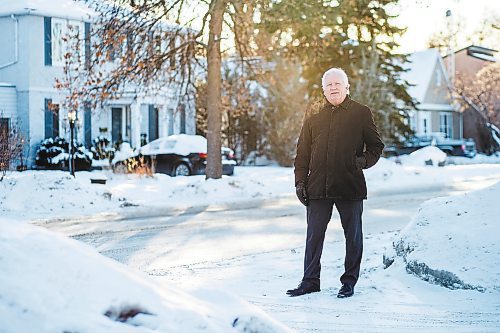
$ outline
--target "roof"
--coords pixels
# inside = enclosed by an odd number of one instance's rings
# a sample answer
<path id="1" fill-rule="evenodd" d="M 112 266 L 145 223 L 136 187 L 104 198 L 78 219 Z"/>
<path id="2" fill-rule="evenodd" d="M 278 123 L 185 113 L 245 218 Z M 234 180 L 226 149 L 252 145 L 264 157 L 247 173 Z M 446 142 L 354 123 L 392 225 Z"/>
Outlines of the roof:
<path id="1" fill-rule="evenodd" d="M 460 52 L 466 50 L 468 55 L 472 57 L 487 61 L 494 62 L 498 61 L 495 57 L 495 54 L 499 51 L 492 49 L 475 45 L 470 45 L 466 47 L 455 51 L 455 54 Z M 442 58 L 446 58 L 450 55 L 446 55 Z"/>
<path id="2" fill-rule="evenodd" d="M 408 88 L 408 94 L 419 102 L 423 102 L 429 85 L 431 81 L 433 73 L 436 63 L 439 63 L 446 77 L 446 72 L 442 63 L 441 58 L 437 49 L 430 49 L 422 51 L 416 52 L 409 55 L 408 59 L 410 62 L 402 66 L 410 70 L 401 74 L 401 78 L 413 85 Z"/>
<path id="3" fill-rule="evenodd" d="M 78 20 L 89 21 L 94 14 L 92 10 L 83 4 L 72 0 L 0 0 L 0 16 L 10 16 L 11 14 L 18 15 L 27 15 L 46 16 L 70 19 Z"/>

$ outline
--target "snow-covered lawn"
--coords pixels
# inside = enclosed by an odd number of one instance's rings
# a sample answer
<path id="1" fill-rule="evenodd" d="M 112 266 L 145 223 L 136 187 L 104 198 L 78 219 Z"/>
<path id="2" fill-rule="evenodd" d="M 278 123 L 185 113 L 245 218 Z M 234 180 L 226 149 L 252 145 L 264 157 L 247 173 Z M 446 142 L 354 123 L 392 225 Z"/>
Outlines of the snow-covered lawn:
<path id="1" fill-rule="evenodd" d="M 220 290 L 202 289 L 193 293 L 184 291 L 178 285 L 160 284 L 146 275 L 102 256 L 89 246 L 24 222 L 96 216 L 112 219 L 124 216 L 159 215 L 168 211 L 195 206 L 207 206 L 229 209 L 237 205 L 279 198 L 294 198 L 293 169 L 276 167 L 236 167 L 234 176 L 205 181 L 204 176 L 185 177 L 120 175 L 107 172 L 78 172 L 75 179 L 60 171 L 9 173 L 0 184 L 0 332 L 225 332 L 285 332 L 289 330 L 252 305 Z M 420 278 L 449 288 L 470 289 L 474 295 L 463 298 L 476 300 L 487 294 L 488 305 L 500 293 L 500 253 L 498 244 L 500 207 L 500 166 L 498 157 L 478 157 L 477 161 L 489 164 L 470 164 L 474 159 L 467 161 L 468 165 L 425 166 L 422 162 L 436 155 L 430 150 L 427 156 L 421 153 L 406 158 L 402 166 L 385 158 L 365 173 L 369 190 L 369 198 L 381 193 L 417 192 L 421 189 L 446 187 L 452 189 L 460 184 L 460 190 L 478 190 L 455 196 L 435 199 L 423 204 L 407 228 L 397 238 L 388 232 L 376 242 L 367 241 L 367 253 L 384 253 L 387 270 L 378 270 L 371 262 L 364 265 L 368 272 L 373 268 L 373 274 L 368 275 L 366 285 L 385 286 L 389 290 L 406 288 L 387 281 L 403 269 L 414 275 L 401 275 L 401 279 Z M 107 178 L 107 184 L 91 184 L 90 178 Z M 397 297 L 397 293 L 380 295 L 380 297 Z M 355 303 L 349 302 L 345 305 L 355 311 Z M 361 292 L 359 300 L 369 296 Z"/>

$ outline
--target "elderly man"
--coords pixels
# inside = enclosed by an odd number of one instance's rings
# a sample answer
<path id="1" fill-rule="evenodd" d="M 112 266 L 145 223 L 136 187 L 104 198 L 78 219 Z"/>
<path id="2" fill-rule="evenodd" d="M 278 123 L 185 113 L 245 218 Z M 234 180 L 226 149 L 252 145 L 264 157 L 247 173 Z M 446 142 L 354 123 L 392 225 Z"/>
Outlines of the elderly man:
<path id="1" fill-rule="evenodd" d="M 362 169 L 366 169 L 374 165 L 380 157 L 384 145 L 381 140 L 370 109 L 366 106 L 354 101 L 348 96 L 349 88 L 348 77 L 341 68 L 332 68 L 324 73 L 322 80 L 323 91 L 326 101 L 320 112 L 311 116 L 304 122 L 297 145 L 297 152 L 294 165 L 296 192 L 299 199 L 307 208 L 307 232 L 303 278 L 298 287 L 287 291 L 288 296 L 297 296 L 320 291 L 320 262 L 326 230 L 335 205 L 340 217 L 346 242 L 346 251 L 344 264 L 345 270 L 340 279 L 342 285 L 336 297 L 343 298 L 352 296 L 359 276 L 363 245 L 362 222 L 363 200 L 367 198 L 367 189 Z"/>

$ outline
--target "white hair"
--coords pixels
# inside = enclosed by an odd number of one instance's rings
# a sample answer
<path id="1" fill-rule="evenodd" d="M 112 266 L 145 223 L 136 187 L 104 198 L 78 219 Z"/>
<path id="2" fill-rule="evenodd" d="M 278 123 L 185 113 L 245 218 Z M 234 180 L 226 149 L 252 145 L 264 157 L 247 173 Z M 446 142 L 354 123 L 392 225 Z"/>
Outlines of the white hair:
<path id="1" fill-rule="evenodd" d="M 324 72 L 324 73 L 322 77 L 322 85 L 324 88 L 324 85 L 326 77 L 332 74 L 339 74 L 341 77 L 343 81 L 346 86 L 349 84 L 348 79 L 348 77 L 344 70 L 340 68 L 331 68 Z"/>

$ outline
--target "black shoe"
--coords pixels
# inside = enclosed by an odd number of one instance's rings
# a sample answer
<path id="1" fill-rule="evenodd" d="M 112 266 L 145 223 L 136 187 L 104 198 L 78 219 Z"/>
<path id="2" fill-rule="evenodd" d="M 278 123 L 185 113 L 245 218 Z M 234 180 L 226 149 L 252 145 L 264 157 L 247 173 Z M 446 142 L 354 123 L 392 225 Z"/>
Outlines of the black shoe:
<path id="1" fill-rule="evenodd" d="M 319 292 L 320 290 L 320 286 L 309 282 L 304 282 L 303 280 L 296 289 L 291 289 L 286 292 L 288 296 L 293 297 L 299 296 L 315 292 Z"/>
<path id="2" fill-rule="evenodd" d="M 337 295 L 338 298 L 345 298 L 353 296 L 354 292 L 354 286 L 350 284 L 343 284 L 339 291 Z"/>

